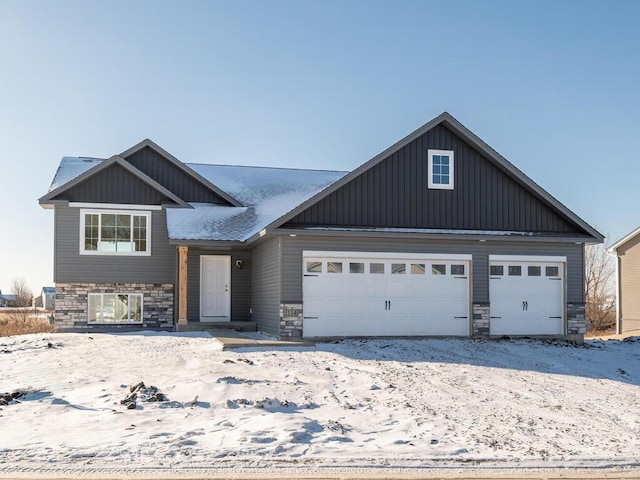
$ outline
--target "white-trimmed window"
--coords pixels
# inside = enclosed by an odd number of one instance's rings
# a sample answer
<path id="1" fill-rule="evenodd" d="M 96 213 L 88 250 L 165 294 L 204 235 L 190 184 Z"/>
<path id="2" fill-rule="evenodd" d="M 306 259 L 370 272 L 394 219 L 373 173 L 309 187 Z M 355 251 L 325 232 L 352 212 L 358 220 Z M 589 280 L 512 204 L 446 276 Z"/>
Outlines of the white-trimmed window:
<path id="1" fill-rule="evenodd" d="M 89 294 L 88 322 L 92 324 L 135 323 L 142 323 L 143 319 L 143 294 L 111 293 L 97 293 L 95 294 Z"/>
<path id="2" fill-rule="evenodd" d="M 150 255 L 151 249 L 150 241 L 151 237 L 151 212 L 119 210 L 92 210 L 80 209 L 80 253 L 98 255 Z"/>
<path id="3" fill-rule="evenodd" d="M 447 189 L 452 190 L 454 187 L 454 152 L 447 150 L 434 150 L 428 149 L 428 189 Z"/>

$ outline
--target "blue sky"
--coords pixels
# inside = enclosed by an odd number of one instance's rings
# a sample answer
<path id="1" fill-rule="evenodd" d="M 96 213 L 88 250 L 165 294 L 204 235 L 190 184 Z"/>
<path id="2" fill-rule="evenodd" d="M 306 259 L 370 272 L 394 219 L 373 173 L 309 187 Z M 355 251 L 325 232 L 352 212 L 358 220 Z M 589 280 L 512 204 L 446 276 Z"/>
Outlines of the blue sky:
<path id="1" fill-rule="evenodd" d="M 53 283 L 53 212 L 39 208 L 36 200 L 46 192 L 62 155 L 109 157 L 148 137 L 184 161 L 348 170 L 356 167 L 440 113 L 449 112 L 548 191 L 613 241 L 640 225 L 638 209 L 640 162 L 634 144 L 640 133 L 640 1 L 201 1 L 113 1 L 105 2 L 0 0 L 0 199 L 0 289 L 8 292 L 12 278 L 24 277 L 34 291 Z"/>

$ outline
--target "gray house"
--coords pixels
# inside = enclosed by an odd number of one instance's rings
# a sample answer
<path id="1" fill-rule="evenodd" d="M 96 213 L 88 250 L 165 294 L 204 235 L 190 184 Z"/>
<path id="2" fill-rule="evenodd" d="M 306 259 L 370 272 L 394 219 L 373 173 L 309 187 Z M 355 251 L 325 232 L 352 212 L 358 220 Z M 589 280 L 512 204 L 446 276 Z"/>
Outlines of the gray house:
<path id="1" fill-rule="evenodd" d="M 521 172 L 450 115 L 445 112 L 351 172 L 192 164 L 183 163 L 148 139 L 110 159 L 63 157 L 49 191 L 38 202 L 55 213 L 55 235 L 56 331 L 129 328 L 180 329 L 205 324 L 256 325 L 259 330 L 280 337 L 417 336 L 554 336 L 580 340 L 585 332 L 583 254 L 584 244 L 602 242 L 603 236 Z"/>
<path id="2" fill-rule="evenodd" d="M 616 317 L 617 333 L 625 333 L 636 330 L 640 330 L 640 228 L 638 228 L 609 247 L 608 251 L 616 256 L 616 290 L 617 306 Z"/>

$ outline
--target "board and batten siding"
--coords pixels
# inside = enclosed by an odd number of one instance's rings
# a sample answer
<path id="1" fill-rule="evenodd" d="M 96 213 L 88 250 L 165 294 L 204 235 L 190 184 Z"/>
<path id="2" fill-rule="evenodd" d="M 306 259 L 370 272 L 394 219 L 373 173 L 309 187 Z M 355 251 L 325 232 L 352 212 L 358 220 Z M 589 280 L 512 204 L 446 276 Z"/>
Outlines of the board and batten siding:
<path id="1" fill-rule="evenodd" d="M 54 283 L 123 283 L 174 284 L 175 247 L 169 245 L 166 224 L 166 215 L 164 210 L 151 211 L 151 256 L 80 255 L 80 208 L 59 206 L 54 209 Z"/>
<path id="2" fill-rule="evenodd" d="M 473 279 L 471 293 L 473 303 L 489 303 L 489 255 L 518 255 L 563 256 L 567 257 L 567 302 L 584 303 L 583 245 L 571 243 L 558 244 L 488 241 L 484 242 L 472 241 L 430 240 L 328 237 L 298 237 L 282 237 L 282 301 L 291 303 L 302 302 L 302 254 L 303 250 L 328 251 L 379 252 L 412 253 L 457 254 L 471 254 Z"/>
<path id="3" fill-rule="evenodd" d="M 191 322 L 200 322 L 201 268 L 200 256 L 205 255 L 231 255 L 231 321 L 250 321 L 251 283 L 251 255 L 249 251 L 228 251 L 224 252 L 194 248 L 190 247 L 188 251 L 187 272 L 187 319 Z M 236 267 L 236 260 L 241 260 L 243 264 L 241 270 Z"/>
<path id="4" fill-rule="evenodd" d="M 619 301 L 621 328 L 622 332 L 640 329 L 640 234 L 623 245 L 617 248 L 616 252 L 619 258 L 619 279 L 620 285 L 618 303 Z"/>
<path id="5" fill-rule="evenodd" d="M 174 200 L 170 200 L 156 189 L 135 176 L 120 165 L 115 164 L 92 176 L 55 197 L 59 199 L 87 203 L 101 203 L 147 205 L 159 205 L 163 203 L 175 204 Z"/>
<path id="6" fill-rule="evenodd" d="M 281 256 L 281 237 L 277 237 L 259 245 L 251 253 L 252 264 L 251 275 L 251 281 L 252 285 L 251 296 L 252 320 L 257 322 L 258 330 L 276 336 L 280 335 L 280 309 L 282 285 Z M 300 269 L 296 274 L 300 282 L 302 281 L 302 273 Z"/>
<path id="7" fill-rule="evenodd" d="M 583 233 L 581 229 L 553 210 L 517 181 L 468 144 L 449 128 L 441 123 L 337 190 L 288 221 L 287 226 L 351 226 L 515 231 L 531 232 Z M 454 150 L 454 190 L 428 189 L 428 149 Z"/>
<path id="8" fill-rule="evenodd" d="M 145 147 L 140 150 L 124 158 L 135 167 L 175 194 L 182 199 L 188 202 L 192 202 L 211 203 L 225 205 L 229 205 L 229 203 L 218 195 L 213 192 L 207 187 L 158 153 L 149 147 Z"/>

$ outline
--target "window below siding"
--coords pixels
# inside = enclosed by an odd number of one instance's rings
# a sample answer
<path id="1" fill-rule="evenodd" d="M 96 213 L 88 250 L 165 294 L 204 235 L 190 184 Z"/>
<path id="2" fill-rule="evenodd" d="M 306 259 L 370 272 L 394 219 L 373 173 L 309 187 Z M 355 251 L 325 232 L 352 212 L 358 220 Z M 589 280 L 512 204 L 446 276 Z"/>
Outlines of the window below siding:
<path id="1" fill-rule="evenodd" d="M 430 150 L 428 152 L 428 189 L 445 189 L 452 190 L 454 187 L 454 152 L 447 150 Z"/>
<path id="2" fill-rule="evenodd" d="M 142 323 L 143 315 L 143 294 L 103 293 L 99 294 L 89 294 L 89 299 L 88 322 L 92 324 L 135 323 Z"/>
<path id="3" fill-rule="evenodd" d="M 81 209 L 80 214 L 80 254 L 101 255 L 150 255 L 151 221 L 151 212 L 104 210 L 89 210 Z"/>

